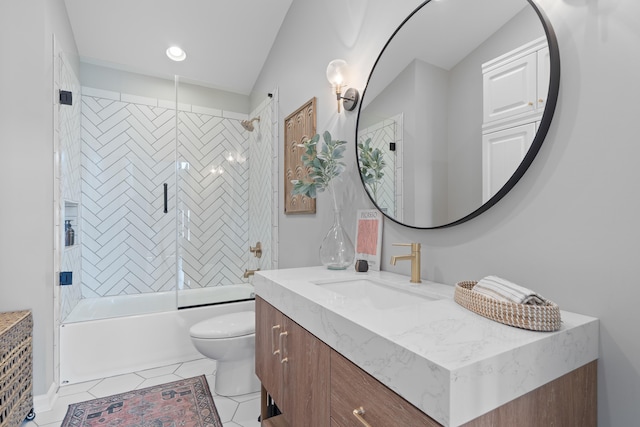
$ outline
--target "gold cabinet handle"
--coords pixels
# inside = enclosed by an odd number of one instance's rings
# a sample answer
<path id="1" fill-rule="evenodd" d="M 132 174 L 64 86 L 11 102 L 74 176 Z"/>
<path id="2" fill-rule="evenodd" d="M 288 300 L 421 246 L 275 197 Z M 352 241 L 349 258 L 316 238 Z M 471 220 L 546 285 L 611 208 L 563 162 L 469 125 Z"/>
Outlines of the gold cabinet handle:
<path id="1" fill-rule="evenodd" d="M 280 352 L 280 348 L 276 349 L 275 346 L 275 340 L 276 342 L 275 334 L 276 330 L 278 330 L 282 327 L 279 325 L 274 325 L 276 326 L 272 326 L 272 341 L 271 339 L 272 347 L 272 354 L 275 355 L 279 354 Z"/>
<path id="2" fill-rule="evenodd" d="M 540 98 L 539 100 L 538 98 L 538 102 L 540 103 L 543 103 L 544 101 L 544 100 Z"/>
<path id="3" fill-rule="evenodd" d="M 529 102 L 528 105 L 528 106 L 532 106 L 535 104 L 533 102 Z"/>
<path id="4" fill-rule="evenodd" d="M 353 414 L 364 426 L 369 427 L 373 427 L 362 417 L 365 415 L 365 411 L 363 407 L 362 406 L 358 408 L 353 410 Z"/>
<path id="5" fill-rule="evenodd" d="M 288 336 L 288 331 L 284 331 L 279 334 L 279 345 L 280 349 L 284 350 L 283 344 L 283 337 Z M 287 363 L 288 361 L 288 357 L 285 357 L 281 358 L 281 364 Z M 281 353 L 281 357 L 284 353 L 284 351 Z"/>

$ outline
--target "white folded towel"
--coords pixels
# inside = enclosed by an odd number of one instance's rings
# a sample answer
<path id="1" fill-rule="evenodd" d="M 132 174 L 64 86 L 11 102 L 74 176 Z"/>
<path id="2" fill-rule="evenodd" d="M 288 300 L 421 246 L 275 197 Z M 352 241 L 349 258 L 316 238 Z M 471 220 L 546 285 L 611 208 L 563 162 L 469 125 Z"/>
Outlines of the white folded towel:
<path id="1" fill-rule="evenodd" d="M 475 284 L 473 290 L 488 297 L 507 302 L 512 302 L 521 304 L 540 305 L 546 304 L 546 300 L 540 295 L 527 288 L 517 285 L 511 282 L 496 276 L 487 276 Z"/>

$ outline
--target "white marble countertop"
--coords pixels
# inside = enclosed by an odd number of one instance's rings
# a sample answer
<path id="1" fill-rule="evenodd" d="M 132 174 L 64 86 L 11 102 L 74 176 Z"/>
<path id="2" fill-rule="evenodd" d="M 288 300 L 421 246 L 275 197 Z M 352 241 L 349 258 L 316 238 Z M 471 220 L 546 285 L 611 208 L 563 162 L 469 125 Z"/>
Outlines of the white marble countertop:
<path id="1" fill-rule="evenodd" d="M 258 295 L 320 339 L 444 426 L 459 426 L 598 358 L 598 319 L 562 311 L 562 328 L 555 332 L 538 332 L 519 329 L 492 321 L 463 308 L 453 301 L 453 286 L 424 281 L 420 285 L 410 284 L 407 277 L 387 272 L 330 271 L 322 266 L 256 272 L 253 282 Z M 356 278 L 379 279 L 398 287 L 427 295 L 437 295 L 443 299 L 430 301 L 416 296 L 416 304 L 394 308 L 376 309 L 355 299 L 346 298 L 314 284 L 321 281 L 348 280 Z"/>

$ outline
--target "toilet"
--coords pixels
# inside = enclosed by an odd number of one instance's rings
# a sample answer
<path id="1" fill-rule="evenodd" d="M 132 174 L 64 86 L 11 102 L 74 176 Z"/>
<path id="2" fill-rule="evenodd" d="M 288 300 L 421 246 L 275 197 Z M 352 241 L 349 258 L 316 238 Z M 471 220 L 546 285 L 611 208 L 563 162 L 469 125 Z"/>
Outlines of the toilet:
<path id="1" fill-rule="evenodd" d="M 242 311 L 218 316 L 205 320 L 193 325 L 190 329 L 190 337 L 195 347 L 202 355 L 217 361 L 214 391 L 219 395 L 226 396 L 232 396 L 256 392 L 260 390 L 260 382 L 255 373 L 255 311 Z"/>

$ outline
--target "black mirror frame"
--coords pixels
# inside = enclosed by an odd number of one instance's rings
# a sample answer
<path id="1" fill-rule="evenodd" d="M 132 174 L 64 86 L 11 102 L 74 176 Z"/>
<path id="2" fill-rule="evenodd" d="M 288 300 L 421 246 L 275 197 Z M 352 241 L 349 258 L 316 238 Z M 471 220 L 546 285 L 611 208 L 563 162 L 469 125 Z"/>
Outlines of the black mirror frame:
<path id="1" fill-rule="evenodd" d="M 560 80 L 560 58 L 557 37 L 549 20 L 545 13 L 537 7 L 533 0 L 526 0 L 536 13 L 540 20 L 545 32 L 549 49 L 550 61 L 550 75 L 547 101 L 538 130 L 530 147 L 519 166 L 499 191 L 478 208 L 467 215 L 450 223 L 429 227 L 421 227 L 404 223 L 388 215 L 380 209 L 367 188 L 360 172 L 360 165 L 358 159 L 358 149 L 357 145 L 360 116 L 364 100 L 370 80 L 377 65 L 388 46 L 407 21 L 432 0 L 426 0 L 407 16 L 393 33 L 385 44 L 377 58 L 371 70 L 359 104 L 355 135 L 355 161 L 362 184 L 369 198 L 378 210 L 382 212 L 385 217 L 403 226 L 416 229 L 437 229 L 450 227 L 464 223 L 480 215 L 493 206 L 509 192 L 526 172 L 539 151 L 550 127 L 558 99 Z"/>

